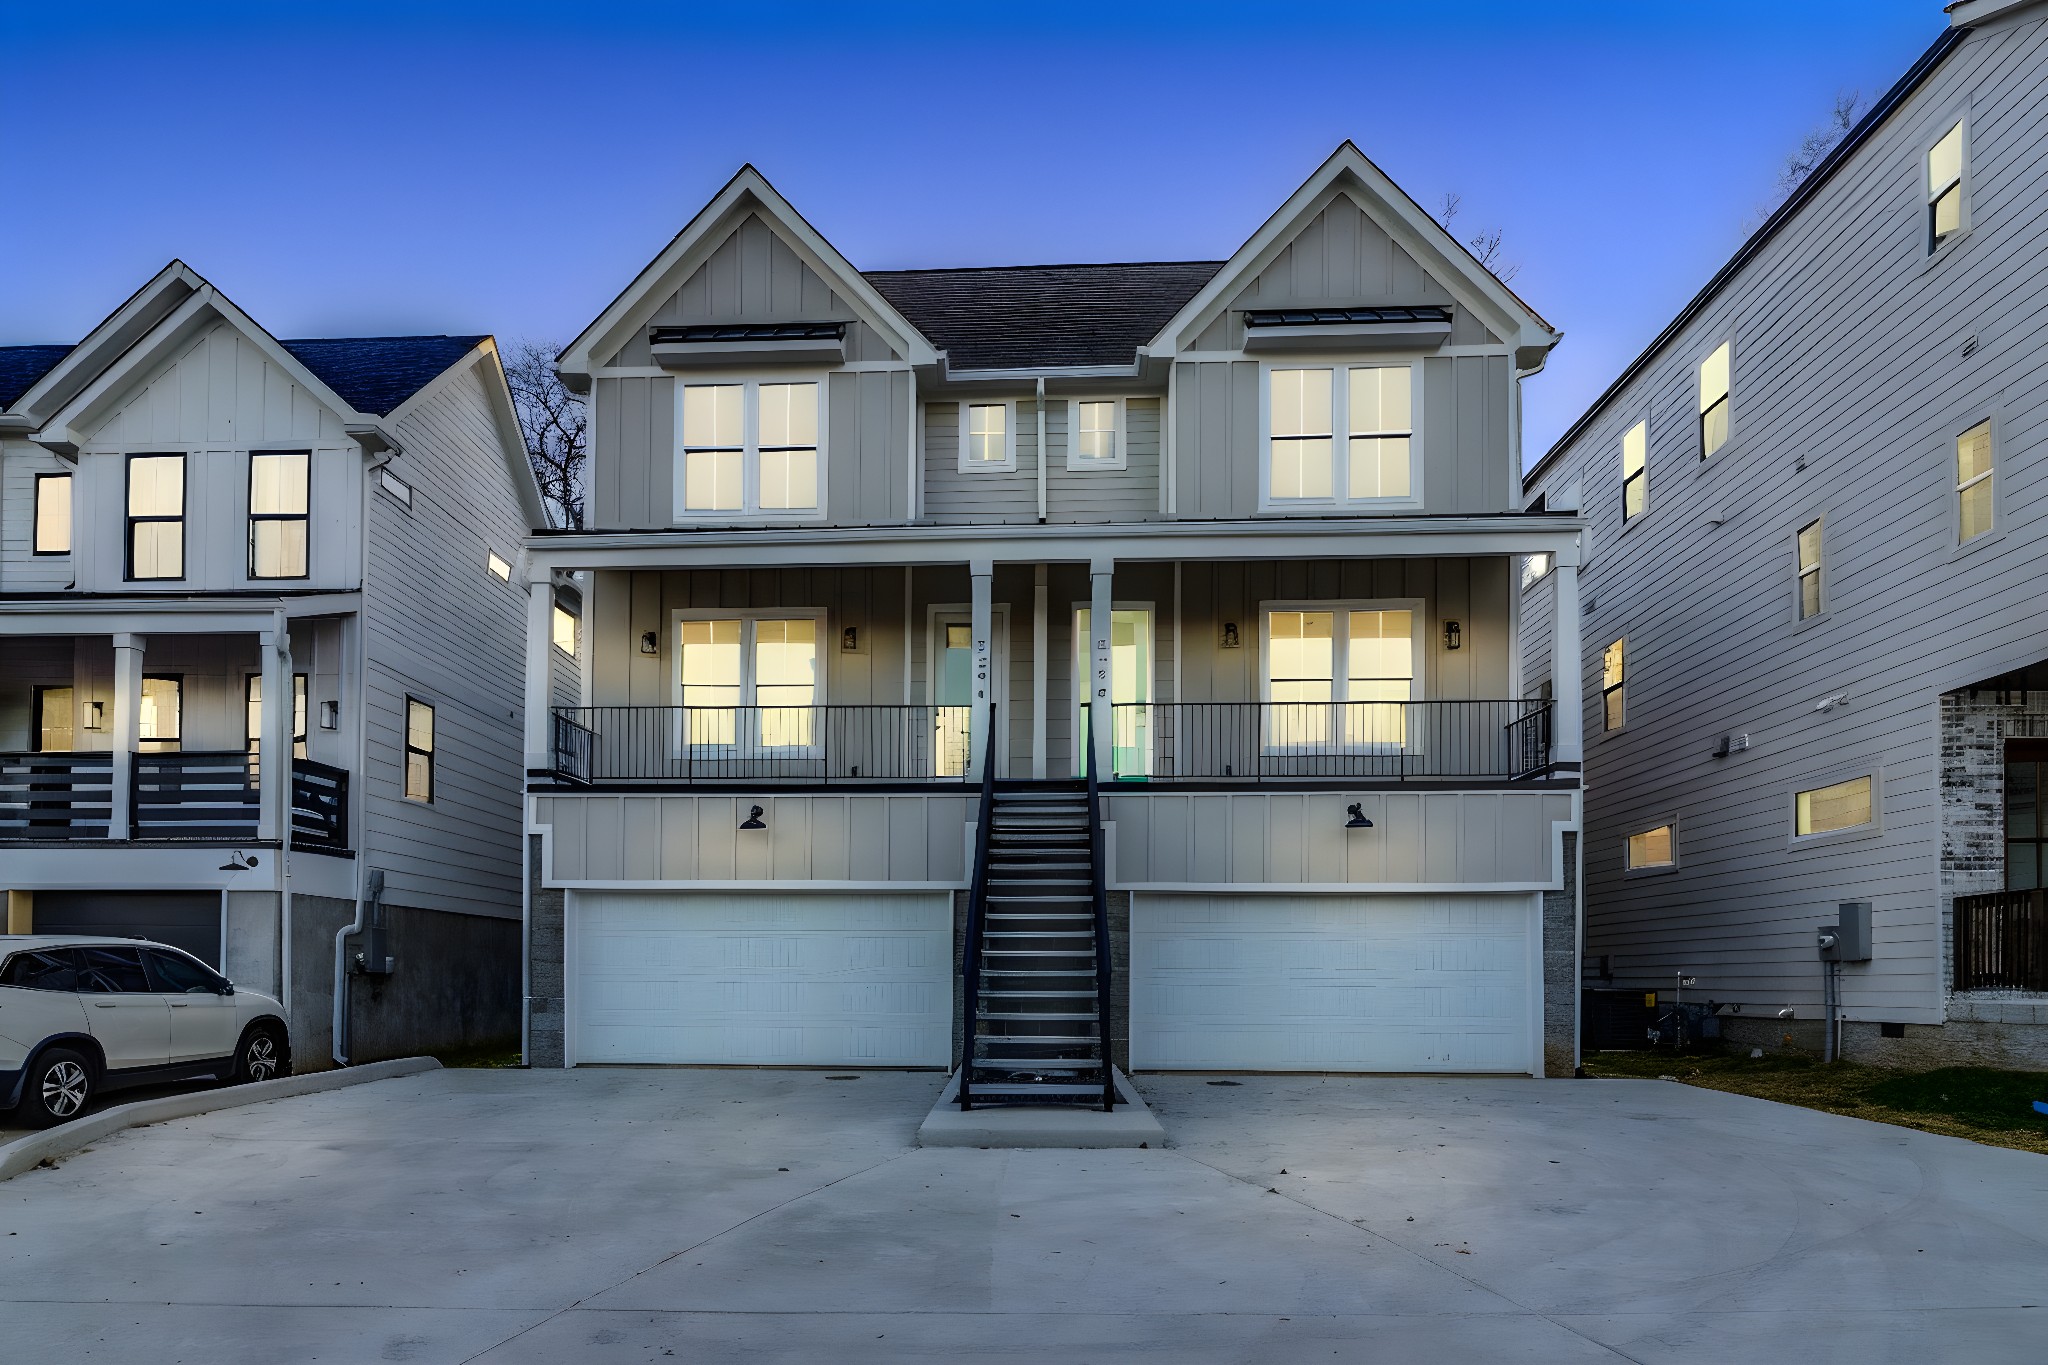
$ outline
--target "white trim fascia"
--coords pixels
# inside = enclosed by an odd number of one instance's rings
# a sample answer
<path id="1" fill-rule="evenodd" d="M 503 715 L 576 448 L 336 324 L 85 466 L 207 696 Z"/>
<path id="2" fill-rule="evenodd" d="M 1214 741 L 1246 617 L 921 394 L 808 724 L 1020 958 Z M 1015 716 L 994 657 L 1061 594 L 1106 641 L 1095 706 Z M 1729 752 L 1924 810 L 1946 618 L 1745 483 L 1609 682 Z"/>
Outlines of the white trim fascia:
<path id="1" fill-rule="evenodd" d="M 1242 894 L 1256 895 L 1313 894 L 1346 895 L 1369 894 L 1532 894 L 1559 889 L 1547 882 L 1368 882 L 1342 883 L 1320 882 L 1283 883 L 1279 882 L 1165 882 L 1129 881 L 1112 878 L 1106 882 L 1107 889 L 1153 893 L 1200 894 L 1223 896 Z"/>
<path id="2" fill-rule="evenodd" d="M 901 361 L 863 361 L 857 362 L 833 363 L 821 370 L 816 366 L 784 366 L 780 364 L 746 366 L 733 363 L 673 369 L 656 366 L 611 366 L 594 368 L 590 373 L 591 379 L 637 378 L 687 380 L 733 374 L 753 376 L 774 375 L 786 368 L 792 373 L 914 373 L 913 367 Z"/>
<path id="3" fill-rule="evenodd" d="M 785 241 L 808 266 L 833 283 L 870 325 L 887 334 L 911 365 L 936 365 L 939 353 L 925 337 L 868 282 L 832 244 L 806 222 L 754 166 L 747 164 L 721 189 L 597 317 L 558 356 L 555 369 L 566 377 L 588 377 L 596 354 L 614 352 L 660 301 L 682 284 L 696 266 L 725 240 L 719 229 L 751 203 L 785 235 Z"/>
<path id="4" fill-rule="evenodd" d="M 1086 380 L 1141 380 L 1145 369 L 1142 362 L 1126 365 L 1068 366 L 958 370 L 947 367 L 942 380 L 945 384 L 965 384 L 1069 379 Z"/>
<path id="5" fill-rule="evenodd" d="M 545 879 L 543 885 L 550 889 L 578 890 L 651 891 L 678 893 L 756 892 L 762 891 L 817 892 L 863 892 L 875 894 L 891 894 L 899 892 L 948 892 L 968 889 L 968 878 L 955 881 L 877 881 L 772 879 L 734 880 L 621 880 L 611 881 L 587 879 L 565 880 Z"/>
<path id="6" fill-rule="evenodd" d="M 10 411 L 35 425 L 37 407 L 43 400 L 54 397 L 82 375 L 93 375 L 112 363 L 113 359 L 146 337 L 184 298 L 142 326 L 134 336 L 124 340 L 123 334 L 153 309 L 158 308 L 180 287 L 187 297 L 207 287 L 207 281 L 183 262 L 175 258 L 111 313 L 11 405 Z"/>
<path id="7" fill-rule="evenodd" d="M 1341 194 L 1345 194 L 1464 306 L 1492 323 L 1490 330 L 1509 338 L 1515 351 L 1545 352 L 1563 337 L 1491 273 L 1348 139 L 1301 185 L 1159 331 L 1145 348 L 1151 355 L 1163 357 L 1179 355 L 1178 336 L 1197 333 L 1227 307 L 1249 278 L 1267 267 L 1299 229 Z"/>
<path id="8" fill-rule="evenodd" d="M 112 600 L 65 600 L 59 597 L 29 601 L 0 602 L 0 637 L 36 635 L 187 634 L 223 634 L 258 633 L 270 629 L 280 610 L 290 619 L 351 615 L 360 610 L 361 596 L 354 589 L 285 600 L 239 599 L 231 604 L 217 599 L 142 601 L 133 596 Z"/>
<path id="9" fill-rule="evenodd" d="M 1032 523 L 929 526 L 783 526 L 708 528 L 652 533 L 601 533 L 531 539 L 529 578 L 557 570 L 716 567 L 731 568 L 863 563 L 958 564 L 980 559 L 1020 562 L 1119 560 L 1149 561 L 1254 559 L 1475 557 L 1550 552 L 1556 565 L 1579 565 L 1579 518 L 1517 515 L 1494 518 L 1332 517 L 1272 517 L 1250 522 L 1161 522 L 1060 526 Z"/>

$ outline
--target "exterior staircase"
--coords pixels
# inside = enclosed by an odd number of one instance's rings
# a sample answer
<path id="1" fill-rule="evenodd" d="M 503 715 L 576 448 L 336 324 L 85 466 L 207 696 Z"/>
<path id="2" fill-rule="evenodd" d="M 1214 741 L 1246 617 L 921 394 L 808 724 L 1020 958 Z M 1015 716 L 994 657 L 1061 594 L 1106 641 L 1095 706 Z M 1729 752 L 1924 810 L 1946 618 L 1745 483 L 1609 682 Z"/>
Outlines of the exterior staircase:
<path id="1" fill-rule="evenodd" d="M 986 784 L 965 955 L 966 1011 L 960 1094 L 961 1108 L 1032 1104 L 1113 1107 L 1115 1092 L 1109 1061 L 1107 934 L 1098 795 L 1092 782 L 1009 782 Z"/>

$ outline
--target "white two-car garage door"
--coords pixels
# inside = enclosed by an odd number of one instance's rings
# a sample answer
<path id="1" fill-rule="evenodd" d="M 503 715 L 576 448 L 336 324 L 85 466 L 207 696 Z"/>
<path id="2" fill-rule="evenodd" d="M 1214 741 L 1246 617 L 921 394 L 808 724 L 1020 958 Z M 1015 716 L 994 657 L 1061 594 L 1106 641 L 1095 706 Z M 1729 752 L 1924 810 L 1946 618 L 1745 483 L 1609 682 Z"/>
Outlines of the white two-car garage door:
<path id="1" fill-rule="evenodd" d="M 945 1066 L 951 1058 L 953 915 L 949 895 L 739 893 L 573 892 L 569 962 L 572 1058 L 577 1062 L 862 1066 Z"/>
<path id="2" fill-rule="evenodd" d="M 1133 1069 L 1529 1072 L 1534 1061 L 1538 905 L 1531 895 L 1226 895 L 1137 893 L 1131 911 L 1130 1049 Z"/>

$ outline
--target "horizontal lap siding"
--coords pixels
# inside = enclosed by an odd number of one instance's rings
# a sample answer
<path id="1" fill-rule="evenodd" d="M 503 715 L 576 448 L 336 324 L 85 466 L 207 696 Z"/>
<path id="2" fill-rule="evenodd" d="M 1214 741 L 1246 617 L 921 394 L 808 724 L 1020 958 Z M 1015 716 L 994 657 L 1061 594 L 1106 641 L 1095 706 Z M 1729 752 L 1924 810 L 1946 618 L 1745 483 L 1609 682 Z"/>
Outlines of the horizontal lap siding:
<path id="1" fill-rule="evenodd" d="M 1068 470 L 1070 435 L 1069 422 L 1074 408 L 1060 400 L 1049 400 L 1047 456 L 1048 510 L 1050 521 L 1071 523 L 1148 521 L 1160 519 L 1159 489 L 1162 399 L 1149 397 L 1125 399 L 1125 470 Z"/>
<path id="2" fill-rule="evenodd" d="M 2044 211 L 2038 147 L 2047 98 L 2042 23 L 2034 20 L 1970 37 L 1740 277 L 1547 471 L 1537 492 L 1579 483 L 1591 524 L 1583 662 L 1588 704 L 1588 953 L 1613 955 L 1619 980 L 1646 985 L 1679 968 L 1699 974 L 1702 992 L 1759 1006 L 1815 1008 L 1821 989 L 1812 936 L 1842 898 L 1874 901 L 1876 960 L 1845 972 L 1850 1017 L 1929 1022 L 1941 1016 L 1939 693 L 2048 656 L 2048 531 L 2047 391 L 2039 365 Z M 1924 151 L 1968 107 L 1971 232 L 1930 263 L 1922 249 Z M 1882 775 L 1881 828 L 1863 836 L 1789 849 L 1793 790 L 1865 772 Z M 1955 434 L 1987 416 L 1994 419 L 2001 531 L 1958 553 L 1952 484 Z M 1696 361 L 1724 337 L 1733 337 L 1732 442 L 1703 465 L 1697 455 Z M 1672 813 L 1680 820 L 1680 871 L 1628 878 L 1619 867 L 1624 835 Z M 1795 533 L 1823 516 L 1828 612 L 1810 623 L 1796 620 Z M 1621 433 L 1649 418 L 1648 512 L 1623 530 L 1619 509 Z M 1597 672 L 1601 648 L 1625 635 L 1629 668 L 1627 729 L 1601 734 Z M 1548 630 L 1550 589 L 1530 591 L 1529 643 Z M 1719 760 L 1709 754 L 1721 733 L 1748 733 L 1751 748 Z M 1846 691 L 1849 704 L 1820 714 L 1817 701 Z"/>
<path id="3" fill-rule="evenodd" d="M 33 554 L 37 474 L 72 474 L 72 466 L 27 441 L 0 441 L 0 592 L 30 592 L 62 589 L 72 584 L 76 561 L 73 555 L 39 557 Z"/>
<path id="4" fill-rule="evenodd" d="M 370 671 L 365 686 L 368 760 L 364 857 L 387 873 L 387 894 L 394 902 L 462 912 L 510 916 L 518 914 L 525 599 L 518 585 L 501 581 L 484 568 L 489 549 L 512 559 L 526 529 L 481 380 L 471 373 L 410 414 L 399 430 L 405 476 L 415 489 L 411 511 L 372 497 L 371 563 L 365 590 Z M 407 694 L 436 707 L 435 799 L 430 805 L 403 800 L 404 731 Z"/>

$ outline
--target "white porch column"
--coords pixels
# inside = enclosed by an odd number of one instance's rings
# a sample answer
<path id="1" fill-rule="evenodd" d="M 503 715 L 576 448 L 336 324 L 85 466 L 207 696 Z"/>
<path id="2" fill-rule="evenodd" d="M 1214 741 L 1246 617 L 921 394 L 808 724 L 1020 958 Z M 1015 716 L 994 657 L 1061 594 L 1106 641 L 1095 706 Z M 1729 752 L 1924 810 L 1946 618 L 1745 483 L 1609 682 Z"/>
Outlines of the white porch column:
<path id="1" fill-rule="evenodd" d="M 993 692 L 993 647 L 992 560 L 970 561 L 971 595 L 971 631 L 973 642 L 970 738 L 967 778 L 975 783 L 982 779 L 984 763 L 991 758 L 995 736 L 991 733 L 989 707 Z"/>
<path id="2" fill-rule="evenodd" d="M 1579 589 L 1576 565 L 1559 562 L 1554 566 L 1554 604 L 1552 654 L 1554 706 L 1552 726 L 1552 763 L 1582 765 L 1584 754 L 1584 663 L 1582 651 Z"/>
<path id="3" fill-rule="evenodd" d="M 545 771 L 552 767 L 549 705 L 552 626 L 554 595 L 551 575 L 543 570 L 539 579 L 529 584 L 525 661 L 524 728 L 525 767 L 529 771 Z"/>
<path id="4" fill-rule="evenodd" d="M 293 693 L 289 636 L 281 613 L 274 621 L 272 629 L 259 633 L 261 672 L 258 767 L 259 787 L 257 839 L 281 840 L 289 825 L 291 775 Z"/>
<path id="5" fill-rule="evenodd" d="M 1046 778 L 1048 762 L 1048 704 L 1047 695 L 1049 670 L 1048 647 L 1048 567 L 1042 563 L 1035 566 L 1033 598 L 1033 652 L 1032 777 L 1039 780 Z"/>
<path id="6" fill-rule="evenodd" d="M 1112 593 L 1113 561 L 1104 559 L 1091 562 L 1089 631 L 1091 660 L 1089 684 L 1089 734 L 1099 780 L 1108 781 L 1112 776 L 1111 764 L 1113 715 L 1112 706 L 1112 654 L 1113 598 Z M 1076 776 L 1085 776 L 1085 766 L 1077 766 Z"/>
<path id="7" fill-rule="evenodd" d="M 122 633 L 112 636 L 114 664 L 112 717 L 110 731 L 111 765 L 111 802 L 109 838 L 118 840 L 131 838 L 131 814 L 134 785 L 134 754 L 138 746 L 143 662 L 146 640 L 143 636 Z"/>

